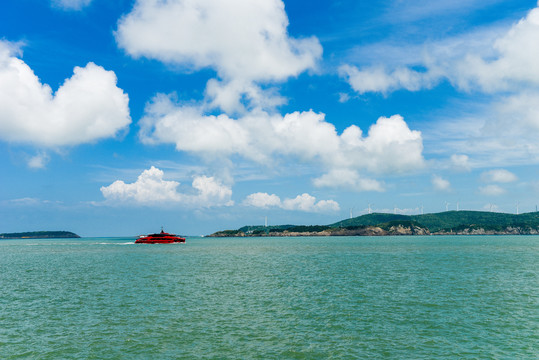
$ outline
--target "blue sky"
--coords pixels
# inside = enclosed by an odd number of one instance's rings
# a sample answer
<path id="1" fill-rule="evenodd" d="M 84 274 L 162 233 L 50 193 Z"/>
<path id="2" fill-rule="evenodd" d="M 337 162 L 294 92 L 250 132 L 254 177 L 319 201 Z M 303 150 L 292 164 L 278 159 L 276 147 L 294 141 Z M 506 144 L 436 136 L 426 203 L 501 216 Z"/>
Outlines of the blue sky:
<path id="1" fill-rule="evenodd" d="M 36 230 L 71 230 L 83 236 L 121 236 L 153 232 L 162 226 L 174 233 L 198 235 L 250 224 L 291 224 L 326 224 L 368 212 L 369 203 L 372 211 L 412 214 L 460 209 L 517 212 L 535 211 L 539 198 L 539 12 L 537 1 L 509 0 L 310 1 L 250 0 L 211 1 L 207 0 L 23 0 L 0 3 L 0 232 Z"/>

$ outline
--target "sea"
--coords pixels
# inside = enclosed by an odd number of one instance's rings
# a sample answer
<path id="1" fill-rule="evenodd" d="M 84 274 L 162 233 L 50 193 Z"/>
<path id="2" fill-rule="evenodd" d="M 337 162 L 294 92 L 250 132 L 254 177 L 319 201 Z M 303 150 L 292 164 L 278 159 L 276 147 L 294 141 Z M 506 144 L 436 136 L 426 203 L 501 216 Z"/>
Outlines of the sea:
<path id="1" fill-rule="evenodd" d="M 134 244 L 134 238 L 33 239 L 0 241 L 0 359 L 539 359 L 539 236 L 404 236 L 398 237 L 202 238 L 189 236 L 185 244 L 154 245 Z"/>

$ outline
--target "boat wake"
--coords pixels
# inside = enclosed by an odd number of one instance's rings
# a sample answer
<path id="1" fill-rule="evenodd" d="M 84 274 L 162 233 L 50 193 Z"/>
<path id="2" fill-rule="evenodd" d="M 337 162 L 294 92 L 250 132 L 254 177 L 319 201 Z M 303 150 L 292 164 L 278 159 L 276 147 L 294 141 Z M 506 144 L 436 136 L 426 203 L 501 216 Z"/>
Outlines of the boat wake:
<path id="1" fill-rule="evenodd" d="M 114 242 L 101 242 L 99 243 L 95 243 L 95 245 L 133 245 L 136 243 L 132 242 L 124 242 L 120 243 Z"/>

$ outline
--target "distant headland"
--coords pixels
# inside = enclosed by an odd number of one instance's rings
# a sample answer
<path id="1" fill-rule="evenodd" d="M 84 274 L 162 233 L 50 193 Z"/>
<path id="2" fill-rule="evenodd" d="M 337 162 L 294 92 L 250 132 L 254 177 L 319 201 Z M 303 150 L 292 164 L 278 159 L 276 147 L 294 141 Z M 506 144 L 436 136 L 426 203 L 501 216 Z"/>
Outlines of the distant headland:
<path id="1" fill-rule="evenodd" d="M 80 238 L 80 236 L 74 233 L 66 231 L 36 231 L 32 232 L 8 233 L 0 233 L 0 239 L 29 239 L 62 238 Z"/>
<path id="2" fill-rule="evenodd" d="M 239 229 L 219 231 L 207 236 L 212 237 L 277 236 L 381 236 L 408 235 L 539 235 L 539 212 L 526 213 L 517 215 L 513 214 L 476 211 L 448 211 L 439 213 L 416 215 L 405 215 L 381 213 L 374 213 L 344 220 L 328 225 L 313 225 L 309 226 L 297 225 L 253 226 L 245 226 Z"/>

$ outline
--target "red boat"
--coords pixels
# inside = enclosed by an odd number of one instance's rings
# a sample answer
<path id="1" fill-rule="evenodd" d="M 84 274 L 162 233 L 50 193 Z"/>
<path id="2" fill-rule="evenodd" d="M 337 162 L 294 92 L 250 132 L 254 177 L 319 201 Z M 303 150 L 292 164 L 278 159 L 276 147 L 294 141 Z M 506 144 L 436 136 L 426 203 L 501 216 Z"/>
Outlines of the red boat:
<path id="1" fill-rule="evenodd" d="M 158 234 L 141 235 L 134 243 L 157 244 L 181 243 L 185 243 L 186 239 L 178 236 L 174 234 L 165 233 L 162 229 L 161 232 Z"/>

